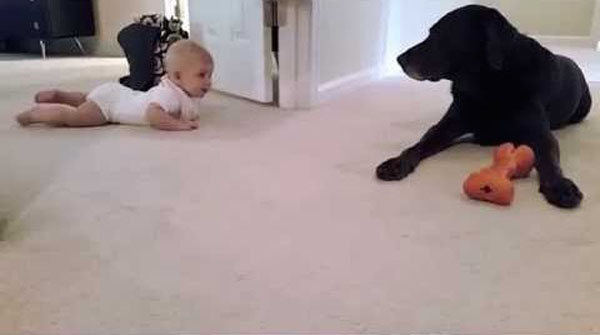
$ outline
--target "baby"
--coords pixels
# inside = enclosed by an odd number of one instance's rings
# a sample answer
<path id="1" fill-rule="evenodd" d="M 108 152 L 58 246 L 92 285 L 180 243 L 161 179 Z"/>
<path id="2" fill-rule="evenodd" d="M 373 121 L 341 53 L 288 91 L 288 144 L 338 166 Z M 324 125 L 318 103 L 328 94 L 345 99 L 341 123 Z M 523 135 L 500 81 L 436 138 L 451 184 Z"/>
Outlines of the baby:
<path id="1" fill-rule="evenodd" d="M 117 83 L 106 83 L 92 90 L 89 94 L 56 90 L 40 91 L 35 96 L 36 106 L 17 115 L 16 119 L 23 127 L 35 123 L 41 123 L 58 127 L 75 127 L 98 126 L 114 123 L 136 125 L 147 125 L 160 130 L 190 130 L 198 128 L 198 102 L 210 89 L 214 65 L 212 57 L 208 51 L 193 41 L 187 40 L 180 40 L 171 45 L 165 57 L 166 74 L 158 85 L 146 92 L 135 91 Z"/>

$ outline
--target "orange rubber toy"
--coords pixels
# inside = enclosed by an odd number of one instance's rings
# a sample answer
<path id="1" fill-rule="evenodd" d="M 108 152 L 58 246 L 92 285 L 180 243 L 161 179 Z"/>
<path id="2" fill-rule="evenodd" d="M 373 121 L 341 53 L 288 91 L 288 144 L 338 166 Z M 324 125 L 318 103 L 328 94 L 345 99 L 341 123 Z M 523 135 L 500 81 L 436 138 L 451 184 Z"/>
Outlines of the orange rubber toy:
<path id="1" fill-rule="evenodd" d="M 471 174 L 465 181 L 463 185 L 463 190 L 470 198 L 494 203 L 500 205 L 508 206 L 512 203 L 514 196 L 514 186 L 511 179 L 527 177 L 532 169 L 534 164 L 535 158 L 534 152 L 530 147 L 523 145 L 516 148 L 510 143 L 505 143 L 498 147 L 494 153 L 494 161 L 492 166 L 483 169 L 478 172 Z"/>

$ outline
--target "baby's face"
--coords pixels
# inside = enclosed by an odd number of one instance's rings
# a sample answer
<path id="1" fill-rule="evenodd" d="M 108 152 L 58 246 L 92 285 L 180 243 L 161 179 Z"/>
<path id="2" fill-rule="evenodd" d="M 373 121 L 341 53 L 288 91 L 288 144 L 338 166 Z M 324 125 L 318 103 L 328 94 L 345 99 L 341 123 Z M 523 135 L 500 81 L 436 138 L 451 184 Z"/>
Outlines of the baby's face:
<path id="1" fill-rule="evenodd" d="M 209 90 L 212 84 L 213 64 L 210 62 L 203 60 L 197 60 L 199 61 L 189 62 L 186 66 L 185 70 L 181 72 L 178 84 L 192 97 L 198 98 L 204 96 Z"/>

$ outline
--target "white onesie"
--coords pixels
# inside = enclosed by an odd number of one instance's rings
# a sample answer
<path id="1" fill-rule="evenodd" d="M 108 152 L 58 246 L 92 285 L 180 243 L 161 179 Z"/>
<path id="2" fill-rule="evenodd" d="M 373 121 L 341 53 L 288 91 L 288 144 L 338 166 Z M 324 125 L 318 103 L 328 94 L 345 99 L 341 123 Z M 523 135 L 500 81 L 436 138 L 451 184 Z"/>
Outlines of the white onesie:
<path id="1" fill-rule="evenodd" d="M 148 125 L 149 123 L 146 117 L 146 111 L 151 102 L 159 105 L 168 113 L 176 117 L 187 120 L 192 120 L 198 117 L 198 103 L 201 98 L 191 98 L 180 88 L 165 76 L 158 85 L 145 92 L 133 90 L 118 83 L 106 83 L 94 89 L 87 95 L 87 99 L 96 103 L 100 108 L 107 120 L 112 123 L 117 123 L 135 125 Z"/>

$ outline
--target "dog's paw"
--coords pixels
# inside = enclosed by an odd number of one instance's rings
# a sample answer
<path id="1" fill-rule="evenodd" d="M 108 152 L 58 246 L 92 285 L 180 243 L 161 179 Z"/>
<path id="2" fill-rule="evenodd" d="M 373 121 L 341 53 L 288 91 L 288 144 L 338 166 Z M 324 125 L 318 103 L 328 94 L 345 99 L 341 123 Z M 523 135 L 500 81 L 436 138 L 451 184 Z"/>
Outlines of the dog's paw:
<path id="1" fill-rule="evenodd" d="M 540 186 L 540 192 L 543 193 L 547 201 L 552 204 L 561 208 L 574 208 L 578 206 L 584 198 L 583 193 L 579 189 L 574 182 L 567 178 L 562 178 Z"/>
<path id="2" fill-rule="evenodd" d="M 404 178 L 415 170 L 416 166 L 419 164 L 419 160 L 405 153 L 404 152 L 401 156 L 390 159 L 384 162 L 377 167 L 376 173 L 378 178 L 385 181 L 389 181 L 400 180 Z"/>

